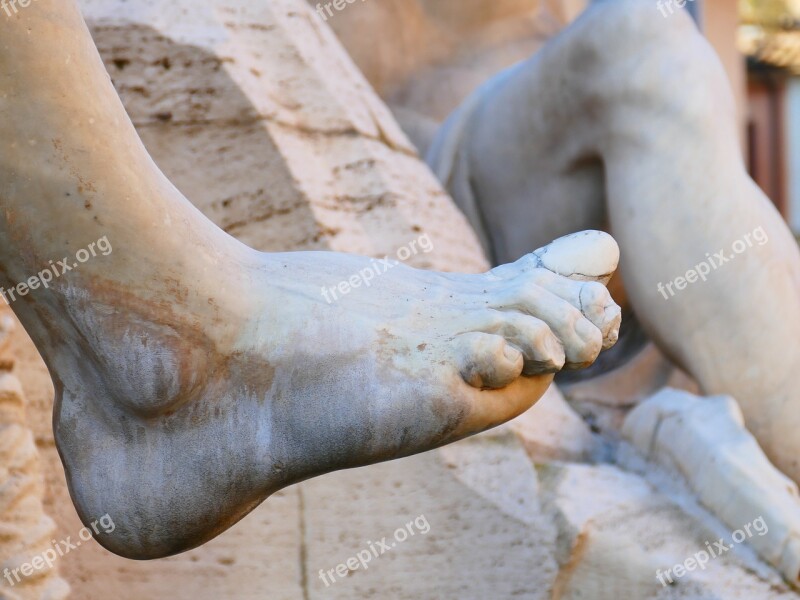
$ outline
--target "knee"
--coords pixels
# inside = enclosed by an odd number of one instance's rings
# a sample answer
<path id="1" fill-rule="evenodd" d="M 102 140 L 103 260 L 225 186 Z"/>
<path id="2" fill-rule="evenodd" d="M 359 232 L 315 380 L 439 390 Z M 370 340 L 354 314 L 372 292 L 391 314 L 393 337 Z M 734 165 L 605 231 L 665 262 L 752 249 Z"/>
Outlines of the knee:
<path id="1" fill-rule="evenodd" d="M 680 9 L 676 3 L 687 0 L 597 0 L 589 6 L 581 18 L 585 21 L 586 28 L 591 31 L 591 39 L 602 42 L 608 50 L 615 52 L 659 46 L 673 47 L 680 42 L 686 43 L 693 38 L 703 38 L 687 11 Z M 669 18 L 663 19 L 659 4 L 666 10 Z"/>
<path id="2" fill-rule="evenodd" d="M 595 95 L 618 107 L 645 106 L 665 112 L 679 112 L 686 116 L 695 115 L 699 120 L 728 111 L 735 113 L 732 93 L 721 63 L 714 50 L 698 30 L 687 11 L 674 6 L 674 13 L 663 19 L 656 0 L 600 0 L 587 9 L 579 26 L 582 30 L 576 38 L 585 50 L 580 54 L 594 63 L 586 68 Z M 665 4 L 676 0 L 660 0 Z"/>

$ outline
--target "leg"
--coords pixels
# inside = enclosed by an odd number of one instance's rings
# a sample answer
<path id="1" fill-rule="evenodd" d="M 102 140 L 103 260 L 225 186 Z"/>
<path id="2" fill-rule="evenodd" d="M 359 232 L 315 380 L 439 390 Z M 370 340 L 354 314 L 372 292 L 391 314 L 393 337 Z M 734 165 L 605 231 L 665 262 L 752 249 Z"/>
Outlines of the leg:
<path id="1" fill-rule="evenodd" d="M 457 276 L 389 266 L 365 288 L 328 301 L 320 290 L 340 282 L 365 281 L 374 260 L 329 253 L 261 254 L 241 245 L 211 224 L 166 180 L 147 155 L 116 96 L 73 0 L 38 0 L 11 18 L 2 17 L 0 79 L 8 92 L 0 100 L 0 287 L 16 292 L 11 305 L 46 360 L 58 392 L 53 425 L 73 498 L 84 523 L 109 512 L 116 526 L 113 534 L 96 538 L 113 552 L 136 558 L 159 557 L 198 545 L 231 526 L 276 489 L 319 474 L 412 454 L 454 441 L 512 418 L 535 403 L 560 368 L 586 366 L 615 339 L 620 315 L 602 284 L 616 267 L 617 248 L 611 237 L 597 232 L 560 241 L 517 262 L 483 275 Z M 46 287 L 34 275 L 65 255 L 64 263 Z M 90 261 L 73 262 L 92 242 L 101 250 Z M 571 281 L 551 271 L 586 274 Z"/>
<path id="2" fill-rule="evenodd" d="M 494 79 L 472 101 L 468 114 L 454 117 L 461 134 L 445 133 L 459 149 L 458 160 L 442 161 L 445 151 L 434 157 L 467 192 L 465 203 L 479 206 L 497 257 L 514 256 L 524 243 L 582 219 L 602 219 L 605 205 L 611 230 L 620 242 L 623 259 L 621 270 L 627 293 L 639 318 L 663 350 L 692 374 L 709 394 L 728 393 L 740 400 L 747 423 L 772 460 L 793 479 L 800 480 L 798 429 L 800 418 L 793 377 L 800 365 L 800 303 L 800 254 L 792 236 L 771 203 L 748 177 L 738 149 L 732 98 L 721 66 L 686 14 L 676 14 L 665 22 L 650 3 L 625 0 L 598 2 L 530 60 Z M 733 243 L 750 238 L 745 250 L 695 284 L 674 283 L 675 296 L 659 291 L 722 248 L 729 258 Z"/>

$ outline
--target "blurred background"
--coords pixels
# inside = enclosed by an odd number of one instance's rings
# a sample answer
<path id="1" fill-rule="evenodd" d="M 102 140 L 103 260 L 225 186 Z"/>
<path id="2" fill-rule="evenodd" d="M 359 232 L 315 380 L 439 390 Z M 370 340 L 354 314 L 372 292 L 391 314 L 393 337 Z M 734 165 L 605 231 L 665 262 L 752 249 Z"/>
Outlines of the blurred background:
<path id="1" fill-rule="evenodd" d="M 731 2 L 731 8 L 738 8 L 736 48 L 745 58 L 741 63 L 746 71 L 746 86 L 740 92 L 743 96 L 746 149 L 749 169 L 753 177 L 773 200 L 796 234 L 800 233 L 800 78 L 800 3 L 796 0 L 741 0 L 737 6 Z M 725 16 L 714 10 L 709 16 L 724 22 Z"/>

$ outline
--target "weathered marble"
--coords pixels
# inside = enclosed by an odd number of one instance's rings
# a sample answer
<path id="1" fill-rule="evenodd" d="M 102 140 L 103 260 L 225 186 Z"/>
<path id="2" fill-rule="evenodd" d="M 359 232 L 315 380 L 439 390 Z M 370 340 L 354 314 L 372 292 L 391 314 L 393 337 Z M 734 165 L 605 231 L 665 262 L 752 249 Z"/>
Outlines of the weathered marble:
<path id="1" fill-rule="evenodd" d="M 121 600 L 166 596 L 178 598 L 263 598 L 266 589 L 277 598 L 383 596 L 388 588 L 395 600 L 418 598 L 435 585 L 446 594 L 480 598 L 501 594 L 530 598 L 619 598 L 636 591 L 641 597 L 774 599 L 794 597 L 754 555 L 725 557 L 706 572 L 663 591 L 655 578 L 655 570 L 683 560 L 701 548 L 713 531 L 648 488 L 640 478 L 606 467 L 553 464 L 551 460 L 580 460 L 596 455 L 595 438 L 552 388 L 539 404 L 509 425 L 541 468 L 538 477 L 508 429 L 487 433 L 416 457 L 318 478 L 275 494 L 246 519 L 203 547 L 165 560 L 139 564 L 118 558 L 91 544 L 64 561 L 65 572 L 82 598 L 105 600 L 110 586 Z M 296 2 L 271 3 L 268 8 L 218 1 L 203 7 L 179 3 L 85 0 L 81 3 L 106 67 L 151 156 L 178 188 L 223 229 L 262 251 L 333 249 L 375 256 L 390 255 L 426 233 L 435 249 L 409 257 L 413 266 L 446 271 L 481 272 L 486 264 L 473 234 L 330 33 Z M 68 500 L 50 429 L 52 389 L 34 347 L 22 334 L 14 343 L 24 384 L 35 402 L 32 422 L 48 465 L 48 506 L 65 536 L 81 527 Z M 317 576 L 317 569 L 328 569 L 420 513 L 429 518 L 431 533 L 399 545 L 394 555 L 379 558 L 368 571 L 357 571 L 328 589 Z M 489 58 L 475 68 L 454 68 L 452 96 L 431 94 L 438 71 L 411 64 L 408 70 L 420 83 L 410 105 L 421 108 L 433 100 L 442 117 L 448 102 L 495 70 L 491 50 L 474 47 Z M 454 48 L 480 34 L 481 8 L 433 1 L 423 5 L 427 19 L 441 11 L 444 23 L 465 35 Z M 620 414 L 608 421 L 610 431 L 641 392 L 610 382 L 595 394 Z M 530 34 L 513 1 L 484 5 L 485 10 L 508 11 L 507 27 L 485 32 L 486 39 Z M 400 118 L 405 126 L 418 118 L 421 137 L 431 134 L 432 118 L 415 114 Z M 669 376 L 668 369 L 652 366 L 639 380 L 651 385 Z M 542 40 L 535 36 L 520 44 L 520 59 Z M 383 10 L 389 2 L 370 0 L 357 10 Z M 410 38 L 409 50 L 428 52 L 426 45 Z"/>
<path id="2" fill-rule="evenodd" d="M 680 503 L 658 491 L 645 479 L 610 465 L 596 466 L 552 463 L 539 468 L 539 496 L 543 509 L 558 526 L 557 556 L 560 570 L 551 598 L 555 600 L 617 600 L 621 598 L 641 600 L 709 599 L 742 600 L 788 600 L 798 596 L 747 547 L 743 546 L 708 561 L 703 570 L 697 567 L 680 577 L 672 575 L 672 584 L 664 573 L 677 564 L 682 564 L 722 536 L 731 537 L 709 514 L 689 514 Z"/>
<path id="3" fill-rule="evenodd" d="M 1 231 L 6 242 L 0 249 L 0 282 L 9 290 L 53 256 L 76 251 L 76 240 L 105 240 L 110 251 L 65 271 L 37 293 L 23 293 L 11 306 L 45 360 L 55 384 L 54 430 L 72 498 L 84 524 L 108 512 L 116 529 L 95 536 L 99 544 L 127 558 L 158 558 L 195 548 L 230 528 L 274 492 L 313 476 L 415 454 L 476 434 L 519 415 L 541 396 L 558 370 L 586 367 L 617 338 L 621 314 L 604 286 L 620 258 L 613 238 L 601 232 L 588 232 L 555 242 L 516 262 L 479 275 L 450 275 L 386 262 L 381 270 L 367 257 L 317 252 L 267 254 L 252 250 L 216 227 L 173 186 L 148 155 L 115 92 L 75 2 L 35 4 L 5 20 L 0 70 L 14 94 L 0 98 L 0 124 Z M 242 1 L 197 9 L 197 32 L 215 46 L 266 29 L 287 34 L 298 26 L 312 36 L 319 27 L 300 3 L 252 5 Z M 254 104 L 272 120 L 313 131 L 339 121 L 329 135 L 345 135 L 376 125 L 370 110 L 283 113 L 280 106 Z M 155 119 L 185 125 L 206 117 L 250 121 L 254 116 L 217 100 L 209 87 L 199 105 L 178 103 L 170 117 L 156 112 Z M 156 20 L 175 25 L 180 8 L 164 2 Z M 170 35 L 185 40 L 193 31 L 182 21 Z M 51 61 L 51 45 L 70 58 L 63 64 Z M 390 128 L 377 127 L 381 143 L 391 146 Z M 329 283 L 344 296 L 333 301 L 324 294 Z M 126 12 L 152 14 L 156 2 Z M 314 92 L 296 75 L 294 81 L 303 94 Z M 43 169 L 46 176 L 28 177 L 33 167 Z"/>
<path id="4" fill-rule="evenodd" d="M 0 597 L 9 600 L 60 600 L 69 596 L 69 586 L 59 575 L 61 557 L 55 550 L 63 548 L 59 545 L 54 546 L 51 542 L 56 533 L 55 524 L 43 509 L 44 484 L 40 456 L 26 418 L 26 400 L 19 381 L 12 371 L 13 363 L 4 352 L 3 363 L 0 367 Z M 0 346 L 4 348 L 8 341 L 10 316 L 4 315 L 0 320 Z M 22 566 L 30 572 L 21 571 Z"/>
<path id="5" fill-rule="evenodd" d="M 602 453 L 601 443 L 593 434 L 588 424 L 568 404 L 557 387 L 553 384 L 535 406 L 512 421 L 507 425 L 519 438 L 532 461 L 539 464 L 555 461 L 578 462 L 588 461 Z"/>
<path id="6" fill-rule="evenodd" d="M 680 391 L 665 389 L 636 407 L 628 416 L 622 430 L 623 435 L 644 458 L 682 476 L 699 502 L 720 518 L 733 532 L 761 518 L 767 531 L 757 535 L 750 531 L 746 541 L 768 562 L 781 572 L 788 582 L 800 586 L 800 495 L 796 484 L 778 471 L 769 461 L 751 434 L 745 429 L 743 416 L 734 399 L 724 396 L 702 398 Z"/>

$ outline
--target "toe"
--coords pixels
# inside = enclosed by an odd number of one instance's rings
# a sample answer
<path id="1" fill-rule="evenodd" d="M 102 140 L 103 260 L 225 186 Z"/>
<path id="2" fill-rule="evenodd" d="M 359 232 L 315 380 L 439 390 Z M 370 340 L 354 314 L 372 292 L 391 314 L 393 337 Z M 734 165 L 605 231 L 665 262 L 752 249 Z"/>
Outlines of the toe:
<path id="1" fill-rule="evenodd" d="M 609 349 L 617 342 L 621 323 L 621 309 L 613 300 L 610 294 L 604 285 L 594 282 L 580 283 L 579 302 L 578 306 L 584 316 L 601 331 L 603 342 L 603 349 Z"/>
<path id="2" fill-rule="evenodd" d="M 600 330 L 603 340 L 603 349 L 608 349 L 616 343 L 621 322 L 621 309 L 614 301 L 609 291 L 603 284 L 592 281 L 575 281 L 555 274 L 545 269 L 537 269 L 525 275 L 525 285 L 533 284 L 541 287 L 570 304 L 577 309 L 596 327 Z"/>
<path id="3" fill-rule="evenodd" d="M 601 350 L 611 348 L 617 341 L 622 312 L 613 300 L 605 286 L 617 268 L 619 261 L 619 247 L 611 235 L 598 231 L 586 231 L 563 237 L 509 265 L 503 265 L 492 270 L 488 277 L 510 285 L 492 307 L 504 311 L 517 311 L 541 320 L 557 338 L 564 350 L 566 358 L 565 368 L 582 368 L 594 362 Z"/>
<path id="4" fill-rule="evenodd" d="M 614 238 L 605 232 L 597 231 L 584 231 L 560 238 L 541 249 L 536 250 L 533 255 L 538 258 L 542 267 L 562 276 L 581 281 L 596 281 L 606 284 L 618 267 L 620 255 L 619 248 Z"/>
<path id="5" fill-rule="evenodd" d="M 459 370 L 464 381 L 471 386 L 480 389 L 497 389 L 507 386 L 521 376 L 524 361 L 522 352 L 510 344 L 501 336 L 478 332 L 459 335 L 456 339 L 456 349 Z"/>
<path id="6" fill-rule="evenodd" d="M 477 323 L 475 328 L 480 331 L 501 336 L 515 348 L 521 351 L 524 359 L 523 374 L 527 376 L 556 373 L 562 369 L 566 360 L 564 347 L 556 336 L 544 321 L 528 315 L 517 312 L 497 311 L 491 311 L 485 323 Z"/>
<path id="7" fill-rule="evenodd" d="M 509 279 L 536 269 L 545 269 L 553 273 L 575 281 L 593 281 L 607 284 L 618 267 L 620 255 L 618 246 L 613 237 L 606 233 L 598 231 L 585 231 L 562 237 L 539 249 L 523 257 L 513 264 L 499 266 L 491 271 L 492 276 L 502 279 Z"/>
<path id="8" fill-rule="evenodd" d="M 498 303 L 494 308 L 505 311 L 516 311 L 535 317 L 546 324 L 563 346 L 566 358 L 565 368 L 582 368 L 594 362 L 605 344 L 602 331 L 578 309 L 570 303 L 538 285 L 526 282 L 522 282 L 511 286 L 506 294 L 500 298 Z"/>

